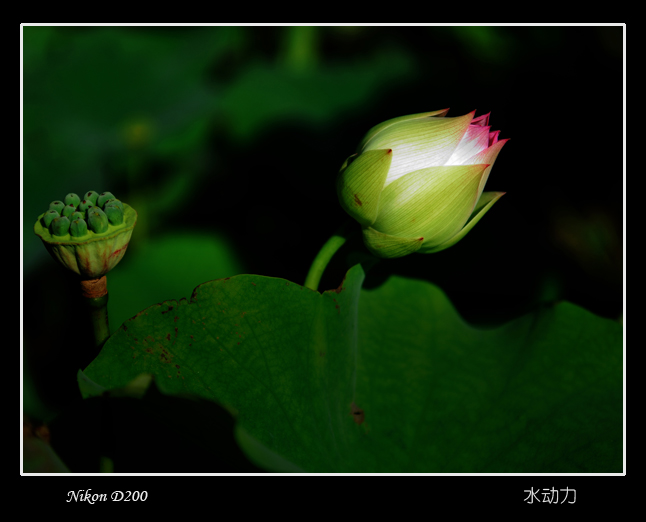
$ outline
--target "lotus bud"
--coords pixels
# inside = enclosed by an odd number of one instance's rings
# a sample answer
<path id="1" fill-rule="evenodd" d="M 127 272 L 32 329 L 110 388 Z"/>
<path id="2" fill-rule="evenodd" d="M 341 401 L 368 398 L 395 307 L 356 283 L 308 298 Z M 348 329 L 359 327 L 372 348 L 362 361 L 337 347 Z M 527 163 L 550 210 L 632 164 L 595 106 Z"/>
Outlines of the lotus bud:
<path id="1" fill-rule="evenodd" d="M 105 192 L 100 195 L 99 196 L 96 202 L 96 205 L 102 208 L 103 208 L 106 202 L 110 199 L 116 199 L 112 194 L 111 192 Z"/>
<path id="2" fill-rule="evenodd" d="M 76 208 L 73 204 L 69 204 L 64 207 L 62 212 L 62 216 L 70 217 L 75 211 L 76 213 Z"/>
<path id="3" fill-rule="evenodd" d="M 58 200 L 57 201 L 53 201 L 49 206 L 49 210 L 54 210 L 56 211 L 60 214 L 58 215 L 62 214 L 63 208 L 64 210 L 65 205 L 62 201 Z"/>
<path id="4" fill-rule="evenodd" d="M 123 206 L 122 202 L 116 199 L 112 198 L 106 202 L 103 208 L 105 209 L 107 206 L 111 205 L 119 207 L 123 213 Z"/>
<path id="5" fill-rule="evenodd" d="M 52 220 L 50 224 L 50 230 L 52 235 L 61 237 L 67 235 L 70 227 L 70 222 L 67 216 L 62 216 Z"/>
<path id="6" fill-rule="evenodd" d="M 89 191 L 84 195 L 83 199 L 88 201 L 91 202 L 92 206 L 96 205 L 96 202 L 99 196 L 98 192 L 93 191 Z"/>
<path id="7" fill-rule="evenodd" d="M 88 228 L 86 223 L 84 219 L 79 218 L 71 222 L 70 229 L 70 233 L 72 237 L 82 237 L 88 234 Z"/>
<path id="8" fill-rule="evenodd" d="M 85 199 L 84 200 L 80 202 L 78 207 L 77 208 L 78 211 L 86 213 L 85 212 L 94 205 L 91 200 Z"/>
<path id="9" fill-rule="evenodd" d="M 91 230 L 97 234 L 102 234 L 108 230 L 108 220 L 106 215 L 99 207 L 93 207 L 88 213 L 88 223 Z"/>
<path id="10" fill-rule="evenodd" d="M 90 190 L 77 205 L 75 211 L 66 216 L 59 215 L 67 206 L 61 201 L 52 202 L 50 210 L 40 215 L 34 226 L 34 230 L 52 256 L 66 268 L 78 274 L 82 280 L 94 280 L 102 277 L 119 263 L 127 248 L 137 220 L 137 213 L 132 207 L 119 201 L 111 193 L 104 193 L 104 202 L 108 214 L 97 205 L 99 194 Z"/>
<path id="11" fill-rule="evenodd" d="M 64 201 L 65 205 L 69 205 L 71 204 L 75 207 L 76 207 L 80 204 L 80 199 L 78 195 L 74 193 L 70 193 L 65 197 Z"/>
<path id="12" fill-rule="evenodd" d="M 60 216 L 60 214 L 55 210 L 50 210 L 44 214 L 42 219 L 42 223 L 45 228 L 49 228 L 50 225 L 53 220 L 54 219 Z"/>
<path id="13" fill-rule="evenodd" d="M 499 131 L 490 132 L 489 114 L 474 118 L 475 111 L 462 117 L 446 118 L 448 109 L 392 119 L 373 127 L 360 143 L 357 153 L 349 158 L 342 166 L 337 179 L 337 192 L 341 207 L 362 226 L 364 244 L 376 256 L 386 258 L 400 257 L 414 252 L 425 253 L 438 252 L 452 246 L 464 237 L 504 193 L 483 191 L 493 164 L 502 147 L 508 140 L 498 140 Z"/>
<path id="14" fill-rule="evenodd" d="M 104 212 L 108 219 L 111 225 L 117 226 L 123 223 L 123 211 L 118 206 L 114 205 L 106 205 Z"/>

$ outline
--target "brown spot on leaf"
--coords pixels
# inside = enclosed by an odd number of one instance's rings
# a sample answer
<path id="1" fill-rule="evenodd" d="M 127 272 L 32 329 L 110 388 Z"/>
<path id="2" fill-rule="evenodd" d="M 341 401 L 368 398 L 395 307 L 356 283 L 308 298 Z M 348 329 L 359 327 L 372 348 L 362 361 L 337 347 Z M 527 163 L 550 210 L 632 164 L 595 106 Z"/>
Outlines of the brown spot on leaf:
<path id="1" fill-rule="evenodd" d="M 170 341 L 170 333 L 168 333 L 166 337 L 167 340 Z"/>
<path id="2" fill-rule="evenodd" d="M 179 365 L 175 365 L 177 369 L 178 368 L 179 370 L 180 366 Z"/>
<path id="3" fill-rule="evenodd" d="M 363 410 L 361 409 L 353 402 L 351 406 L 351 413 L 353 417 L 354 422 L 359 425 L 363 423 L 365 419 L 365 415 Z"/>
<path id="4" fill-rule="evenodd" d="M 354 199 L 355 203 L 359 206 L 362 206 L 362 203 L 358 196 L 358 194 L 354 194 Z"/>
<path id="5" fill-rule="evenodd" d="M 174 322 L 177 322 L 178 320 L 178 316 L 175 316 L 174 318 Z"/>

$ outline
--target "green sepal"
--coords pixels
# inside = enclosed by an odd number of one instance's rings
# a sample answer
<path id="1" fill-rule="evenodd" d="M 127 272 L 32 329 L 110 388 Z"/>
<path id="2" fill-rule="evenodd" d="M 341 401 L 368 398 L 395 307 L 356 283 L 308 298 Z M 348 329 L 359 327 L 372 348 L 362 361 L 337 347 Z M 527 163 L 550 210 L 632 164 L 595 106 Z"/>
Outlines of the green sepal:
<path id="1" fill-rule="evenodd" d="M 61 216 L 52 220 L 50 224 L 50 231 L 53 236 L 64 236 L 68 235 L 70 224 L 69 218 L 65 216 Z"/>
<path id="2" fill-rule="evenodd" d="M 50 210 L 44 214 L 41 221 L 44 227 L 48 228 L 51 223 L 55 218 L 60 217 L 60 214 L 55 210 Z"/>
<path id="3" fill-rule="evenodd" d="M 93 207 L 88 213 L 88 224 L 90 229 L 94 232 L 98 234 L 105 233 L 108 229 L 108 220 L 106 215 L 101 209 L 97 207 Z"/>
<path id="4" fill-rule="evenodd" d="M 58 200 L 51 202 L 49 206 L 49 210 L 54 210 L 58 212 L 60 216 L 61 215 L 65 206 L 65 205 L 62 201 Z"/>
<path id="5" fill-rule="evenodd" d="M 363 226 L 370 226 L 376 221 L 379 210 L 379 200 L 392 160 L 392 151 L 387 149 L 369 151 L 365 153 L 349 157 L 341 168 L 337 178 L 337 194 L 341 205 L 346 212 Z"/>
<path id="6" fill-rule="evenodd" d="M 114 205 L 106 205 L 104 212 L 108 219 L 110 224 L 115 225 L 119 225 L 123 223 L 123 211 L 118 206 Z"/>
<path id="7" fill-rule="evenodd" d="M 71 222 L 70 229 L 70 235 L 73 237 L 78 238 L 86 236 L 88 233 L 88 229 L 87 224 L 84 219 L 79 218 Z"/>
<path id="8" fill-rule="evenodd" d="M 422 247 L 419 251 L 419 253 L 436 253 L 452 246 L 462 239 L 488 211 L 506 192 L 483 192 L 466 224 L 455 236 L 441 244 L 431 247 Z"/>
<path id="9" fill-rule="evenodd" d="M 483 165 L 465 165 L 463 166 L 445 166 L 431 167 L 412 172 L 400 178 L 385 188 L 382 194 L 379 216 L 373 227 L 383 233 L 401 237 L 415 237 L 424 236 L 426 244 L 438 245 L 448 240 L 461 230 L 468 219 L 478 199 L 477 193 L 480 180 L 487 166 Z"/>
<path id="10" fill-rule="evenodd" d="M 364 227 L 362 231 L 364 244 L 373 255 L 382 258 L 396 258 L 408 255 L 417 251 L 423 246 L 424 237 L 412 238 L 404 238 L 390 235 L 379 232 L 370 227 Z"/>
<path id="11" fill-rule="evenodd" d="M 99 207 L 103 208 L 106 202 L 111 199 L 116 199 L 112 193 L 110 192 L 105 192 L 98 196 L 98 197 L 96 201 L 96 205 Z"/>
<path id="12" fill-rule="evenodd" d="M 70 193 L 65 196 L 64 201 L 65 205 L 73 205 L 76 209 L 81 201 L 80 198 L 77 194 L 74 193 Z"/>
<path id="13" fill-rule="evenodd" d="M 84 195 L 83 199 L 92 203 L 92 206 L 96 205 L 96 202 L 99 196 L 98 192 L 93 191 L 89 191 Z"/>

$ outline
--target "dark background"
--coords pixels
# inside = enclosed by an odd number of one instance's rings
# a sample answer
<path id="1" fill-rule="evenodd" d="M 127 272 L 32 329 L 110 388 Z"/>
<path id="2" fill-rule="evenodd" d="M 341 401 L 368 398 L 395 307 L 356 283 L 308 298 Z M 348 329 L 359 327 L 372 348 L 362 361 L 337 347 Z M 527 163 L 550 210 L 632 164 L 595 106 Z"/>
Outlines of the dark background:
<path id="1" fill-rule="evenodd" d="M 189 296 L 195 286 L 205 281 L 247 272 L 302 282 L 318 249 L 347 218 L 337 201 L 334 185 L 336 173 L 370 127 L 392 117 L 450 107 L 449 116 L 491 113 L 492 130 L 501 130 L 500 139 L 510 138 L 497 159 L 485 189 L 507 192 L 463 240 L 446 251 L 381 262 L 369 272 L 365 287 L 377 287 L 392 273 L 423 279 L 442 287 L 467 321 L 487 328 L 523 314 L 538 305 L 566 299 L 611 320 L 622 318 L 623 274 L 623 27 L 557 27 L 23 27 L 23 224 L 25 409 L 44 418 L 78 395 L 75 376 L 91 339 L 76 293 L 75 279 L 50 258 L 33 229 L 37 216 L 68 192 L 109 191 L 138 210 L 139 218 L 126 257 L 108 276 L 111 329 L 152 303 Z M 354 251 L 364 251 L 360 241 L 350 241 L 335 257 L 322 279 L 320 290 L 338 287 Z"/>

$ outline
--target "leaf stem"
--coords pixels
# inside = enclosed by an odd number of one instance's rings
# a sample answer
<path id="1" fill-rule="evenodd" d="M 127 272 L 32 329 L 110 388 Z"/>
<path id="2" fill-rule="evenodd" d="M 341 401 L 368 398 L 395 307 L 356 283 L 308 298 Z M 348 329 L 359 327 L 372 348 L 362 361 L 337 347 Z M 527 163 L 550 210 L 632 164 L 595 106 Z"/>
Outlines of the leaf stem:
<path id="1" fill-rule="evenodd" d="M 354 221 L 350 220 L 341 226 L 333 236 L 329 238 L 327 242 L 322 247 L 315 258 L 310 268 L 305 281 L 304 286 L 313 290 L 317 290 L 322 276 L 330 260 L 346 241 L 353 231 L 349 231 Z"/>

